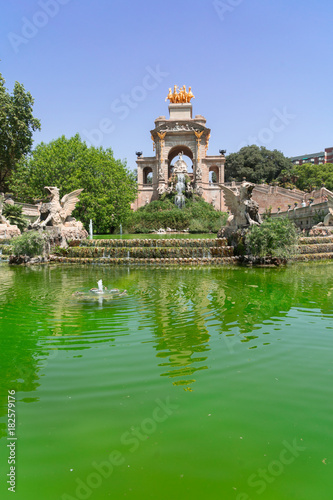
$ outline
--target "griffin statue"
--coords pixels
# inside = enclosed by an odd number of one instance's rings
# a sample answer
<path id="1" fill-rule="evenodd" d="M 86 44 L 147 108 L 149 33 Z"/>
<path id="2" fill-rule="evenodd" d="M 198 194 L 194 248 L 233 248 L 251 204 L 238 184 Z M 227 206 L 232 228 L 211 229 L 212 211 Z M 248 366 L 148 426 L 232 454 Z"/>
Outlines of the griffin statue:
<path id="1" fill-rule="evenodd" d="M 262 222 L 259 212 L 259 207 L 258 203 L 251 199 L 252 194 L 255 184 L 244 181 L 237 189 L 236 193 L 231 189 L 225 186 L 221 185 L 221 188 L 223 192 L 226 205 L 231 213 L 227 221 L 226 226 L 236 230 L 245 228 L 252 225 L 260 225 Z"/>
<path id="2" fill-rule="evenodd" d="M 31 228 L 42 228 L 46 226 L 62 226 L 69 221 L 71 215 L 75 208 L 76 204 L 79 200 L 79 196 L 83 189 L 79 189 L 67 194 L 60 199 L 58 187 L 53 187 L 45 186 L 45 189 L 49 191 L 51 199 L 48 203 L 44 203 L 41 205 L 38 219 L 31 225 Z M 75 222 L 75 219 L 71 218 L 70 222 Z"/>

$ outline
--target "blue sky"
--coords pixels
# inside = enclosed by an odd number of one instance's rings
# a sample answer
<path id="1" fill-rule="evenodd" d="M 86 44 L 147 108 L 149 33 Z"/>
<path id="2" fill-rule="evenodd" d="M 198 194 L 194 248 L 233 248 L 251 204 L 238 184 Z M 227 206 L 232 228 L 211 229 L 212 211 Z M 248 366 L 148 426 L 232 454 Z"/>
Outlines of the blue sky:
<path id="1" fill-rule="evenodd" d="M 282 151 L 287 156 L 316 152 L 333 145 L 332 122 L 333 39 L 332 35 L 333 3 L 329 0 L 181 0 L 177 2 L 84 0 L 16 0 L 2 3 L 0 25 L 1 53 L 0 71 L 5 79 L 7 88 L 11 91 L 16 80 L 22 83 L 35 99 L 34 115 L 41 120 L 42 130 L 34 135 L 35 144 L 52 140 L 64 134 L 69 137 L 76 133 L 92 144 L 112 148 L 116 158 L 127 159 L 128 168 L 135 168 L 135 151 L 140 150 L 147 156 L 153 155 L 150 132 L 158 115 L 169 115 L 165 97 L 173 84 L 191 86 L 194 94 L 193 111 L 206 117 L 208 127 L 212 130 L 208 154 L 216 154 L 222 148 L 232 153 L 244 145 L 253 143 Z"/>

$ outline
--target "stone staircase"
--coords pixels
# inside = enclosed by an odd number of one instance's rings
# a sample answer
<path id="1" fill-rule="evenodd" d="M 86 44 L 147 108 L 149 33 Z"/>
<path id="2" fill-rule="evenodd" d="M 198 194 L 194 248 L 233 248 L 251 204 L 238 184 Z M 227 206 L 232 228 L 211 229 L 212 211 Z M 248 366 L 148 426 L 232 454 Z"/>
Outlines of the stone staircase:
<path id="1" fill-rule="evenodd" d="M 333 236 L 306 237 L 300 238 L 299 244 L 300 254 L 296 258 L 297 261 L 305 261 L 333 259 Z"/>
<path id="2" fill-rule="evenodd" d="M 58 250 L 57 254 L 51 255 L 50 261 L 57 263 L 67 263 L 90 264 L 99 263 L 115 265 L 214 265 L 237 264 L 238 258 L 233 255 L 233 248 L 227 245 L 226 239 L 220 238 L 213 238 L 209 239 L 105 239 L 85 240 L 76 243 L 80 246 L 71 246 L 67 249 Z M 295 261 L 333 260 L 333 236 L 301 237 L 299 247 L 300 253 L 296 256 Z M 0 242 L 0 260 L 7 260 L 12 251 L 10 240 L 4 241 Z"/>
<path id="3" fill-rule="evenodd" d="M 132 239 L 128 240 L 124 239 L 86 240 L 81 242 L 80 246 L 72 246 L 65 250 L 62 255 L 52 255 L 51 262 L 76 263 L 98 263 L 124 265 L 144 265 L 148 264 L 159 265 L 186 265 L 217 265 L 234 263 L 236 259 L 233 255 L 233 248 L 228 246 L 226 239 Z"/>

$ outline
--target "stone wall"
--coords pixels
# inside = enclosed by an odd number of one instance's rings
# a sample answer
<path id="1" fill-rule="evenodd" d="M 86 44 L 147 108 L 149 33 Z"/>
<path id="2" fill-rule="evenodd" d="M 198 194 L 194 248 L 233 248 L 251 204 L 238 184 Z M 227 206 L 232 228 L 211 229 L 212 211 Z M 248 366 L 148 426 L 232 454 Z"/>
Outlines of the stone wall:
<path id="1" fill-rule="evenodd" d="M 38 219 L 39 213 L 39 209 L 40 205 L 34 205 L 32 204 L 15 202 L 15 205 L 20 206 L 22 209 L 23 215 L 31 221 L 29 222 L 33 222 Z"/>
<path id="2" fill-rule="evenodd" d="M 289 210 L 278 213 L 272 214 L 274 218 L 275 217 L 288 217 L 298 228 L 302 230 L 306 230 L 310 229 L 319 222 L 318 217 L 323 217 L 328 214 L 330 206 L 332 209 L 330 202 L 323 202 L 321 203 L 314 203 L 310 205 L 305 207 L 301 207 L 293 208 Z"/>
<path id="3" fill-rule="evenodd" d="M 315 204 L 322 203 L 324 202 L 324 198 L 327 194 L 333 196 L 333 193 L 324 188 L 314 191 L 310 193 L 306 193 L 297 189 L 290 190 L 281 187 L 264 184 L 256 185 L 251 198 L 259 204 L 261 214 L 266 211 L 264 210 L 271 208 L 272 213 L 280 211 L 287 211 L 290 204 L 293 209 L 296 202 L 300 207 L 304 200 L 307 205 L 312 197 Z"/>

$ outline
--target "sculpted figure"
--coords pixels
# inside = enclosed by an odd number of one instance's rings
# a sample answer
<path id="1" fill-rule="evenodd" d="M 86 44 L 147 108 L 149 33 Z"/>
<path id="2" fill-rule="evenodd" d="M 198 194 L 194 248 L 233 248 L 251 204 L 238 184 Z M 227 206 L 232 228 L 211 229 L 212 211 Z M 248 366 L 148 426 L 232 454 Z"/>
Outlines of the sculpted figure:
<path id="1" fill-rule="evenodd" d="M 74 210 L 76 205 L 79 200 L 78 196 L 79 196 L 83 189 L 76 190 L 66 195 L 60 200 L 59 191 L 58 187 L 50 187 L 46 186 L 45 188 L 51 193 L 51 201 L 47 203 L 42 204 L 38 219 L 30 227 L 35 228 L 49 226 L 63 226 L 67 220 L 71 215 Z"/>
<path id="2" fill-rule="evenodd" d="M 228 219 L 226 225 L 236 230 L 254 224 L 259 226 L 262 222 L 259 212 L 259 205 L 251 199 L 252 194 L 255 184 L 244 181 L 238 189 L 236 193 L 227 187 L 222 185 L 221 186 L 224 196 L 225 202 L 231 214 Z"/>
<path id="3" fill-rule="evenodd" d="M 161 184 L 157 189 L 158 193 L 160 196 L 166 192 L 166 188 L 165 184 Z"/>
<path id="4" fill-rule="evenodd" d="M 169 88 L 169 91 L 168 95 L 165 100 L 166 102 L 169 98 L 170 102 L 172 102 L 173 94 L 171 88 Z"/>
<path id="5" fill-rule="evenodd" d="M 177 92 L 178 86 L 174 84 L 174 88 L 173 93 L 169 87 L 169 91 L 168 95 L 165 100 L 169 99 L 170 103 L 189 103 L 194 96 L 192 92 L 190 86 L 188 93 L 186 90 L 186 85 L 182 85 L 184 86 L 179 89 L 179 92 Z"/>
<path id="6" fill-rule="evenodd" d="M 188 90 L 186 102 L 187 102 L 189 103 L 193 97 L 194 99 L 195 97 L 192 92 L 191 89 L 191 87 L 189 87 L 189 92 Z"/>
<path id="7" fill-rule="evenodd" d="M 179 96 L 177 92 L 178 86 L 176 85 L 174 85 L 174 90 L 172 96 L 172 100 L 169 102 L 176 103 L 177 103 L 179 99 Z"/>
<path id="8" fill-rule="evenodd" d="M 179 94 L 179 102 L 181 103 L 185 103 L 186 101 L 186 97 L 187 95 L 186 90 L 186 86 L 184 85 L 181 89 L 180 87 Z"/>

